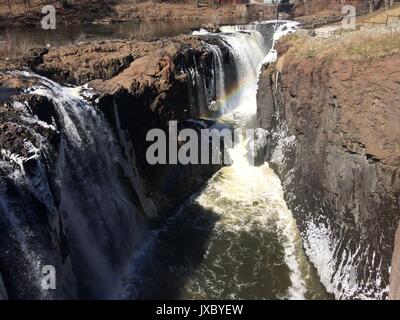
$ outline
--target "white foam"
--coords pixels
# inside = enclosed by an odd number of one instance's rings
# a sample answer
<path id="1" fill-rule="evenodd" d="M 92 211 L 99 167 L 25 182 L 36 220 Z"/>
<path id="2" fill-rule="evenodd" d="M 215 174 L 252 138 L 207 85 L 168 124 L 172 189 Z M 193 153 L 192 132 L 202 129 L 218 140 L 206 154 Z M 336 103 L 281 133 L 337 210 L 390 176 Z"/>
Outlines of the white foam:
<path id="1" fill-rule="evenodd" d="M 243 139 L 230 153 L 233 162 L 232 166 L 221 169 L 217 178 L 211 179 L 203 192 L 196 200 L 202 206 L 222 215 L 224 228 L 229 228 L 234 232 L 246 230 L 251 232 L 247 214 L 251 216 L 251 221 L 263 226 L 267 229 L 273 219 L 277 226 L 284 251 L 284 260 L 290 271 L 291 285 L 288 290 L 286 299 L 304 299 L 307 290 L 299 260 L 299 255 L 302 251 L 300 235 L 293 217 L 285 202 L 280 180 L 267 164 L 260 167 L 253 167 L 248 160 L 248 141 Z M 223 34 L 219 36 L 234 49 L 236 59 L 239 65 L 240 79 L 246 79 L 247 84 L 241 99 L 237 100 L 237 105 L 227 114 L 222 117 L 226 119 L 231 119 L 234 123 L 244 127 L 252 124 L 256 113 L 257 105 L 256 97 L 257 89 L 257 71 L 264 60 L 271 62 L 276 61 L 276 51 L 272 49 L 265 58 L 258 53 L 265 52 L 265 45 L 260 33 L 254 29 L 243 34 L 234 31 L 243 30 L 243 26 L 229 26 L 221 28 L 223 32 L 232 32 L 232 34 Z M 274 42 L 282 36 L 292 31 L 299 24 L 294 22 L 287 22 L 286 24 L 278 27 L 273 37 Z M 242 43 L 251 36 L 254 40 L 255 48 L 250 48 Z M 249 210 L 244 208 L 254 203 L 261 203 L 259 208 L 253 207 Z M 225 201 L 215 201 L 216 195 Z M 227 207 L 227 203 L 232 203 L 235 207 Z M 246 52 L 247 48 L 252 49 Z"/>

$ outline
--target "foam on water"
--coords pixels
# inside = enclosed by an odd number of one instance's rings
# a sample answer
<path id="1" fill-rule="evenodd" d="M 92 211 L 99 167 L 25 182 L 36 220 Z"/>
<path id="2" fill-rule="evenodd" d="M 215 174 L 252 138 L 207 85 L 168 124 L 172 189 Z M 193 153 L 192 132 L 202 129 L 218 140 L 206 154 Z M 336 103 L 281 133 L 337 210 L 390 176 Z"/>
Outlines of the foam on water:
<path id="1" fill-rule="evenodd" d="M 169 287 L 166 278 L 176 278 L 176 283 L 183 274 L 184 280 L 179 288 L 179 295 L 173 297 L 196 298 L 229 298 L 304 299 L 308 294 L 309 287 L 316 292 L 322 288 L 314 285 L 315 277 L 302 249 L 301 237 L 294 218 L 285 201 L 280 180 L 267 163 L 259 167 L 252 166 L 252 146 L 257 149 L 262 141 L 252 142 L 242 135 L 239 142 L 229 151 L 234 164 L 223 168 L 211 178 L 201 192 L 193 197 L 160 229 L 153 232 L 145 248 L 135 260 L 135 268 L 130 276 L 129 287 L 130 296 L 136 298 L 149 297 L 148 292 L 152 288 L 159 292 L 161 286 Z M 217 35 L 228 47 L 235 59 L 239 77 L 239 83 L 233 95 L 225 94 L 225 99 L 230 99 L 229 108 L 224 109 L 219 121 L 232 123 L 237 129 L 257 129 L 255 123 L 256 116 L 257 72 L 267 52 L 264 40 L 258 31 L 258 27 L 255 23 L 249 30 L 239 27 L 222 27 L 223 33 Z M 199 239 L 199 234 L 206 238 L 204 245 L 204 253 L 199 257 L 188 248 L 203 248 Z M 267 133 L 259 129 L 258 135 L 263 140 Z M 218 63 L 218 52 L 213 48 L 206 46 L 209 50 L 213 51 Z M 277 32 L 281 33 L 284 27 L 278 26 Z M 155 293 L 151 298 L 160 297 L 160 293 Z M 168 262 L 159 260 L 168 256 Z M 157 270 L 160 275 L 155 275 L 153 270 Z M 186 234 L 195 239 L 186 238 Z M 201 34 L 208 33 L 203 30 Z"/>
<path id="2" fill-rule="evenodd" d="M 60 205 L 56 207 L 49 187 L 46 169 L 40 170 L 44 164 L 40 160 L 34 177 L 29 179 L 22 177 L 25 184 L 32 184 L 31 191 L 55 216 L 63 216 L 66 222 L 74 272 L 81 278 L 86 296 L 100 298 L 113 298 L 119 290 L 121 271 L 131 257 L 145 229 L 145 224 L 140 213 L 140 195 L 143 190 L 134 181 L 133 173 L 118 144 L 108 123 L 101 113 L 82 97 L 80 91 L 88 89 L 83 87 L 65 87 L 43 77 L 27 72 L 18 72 L 18 75 L 33 79 L 37 85 L 28 89 L 27 93 L 46 97 L 53 103 L 57 120 L 57 129 L 62 135 L 55 169 L 57 181 L 60 185 Z M 53 126 L 30 117 L 40 125 L 55 130 Z M 39 151 L 31 153 L 40 155 Z"/>

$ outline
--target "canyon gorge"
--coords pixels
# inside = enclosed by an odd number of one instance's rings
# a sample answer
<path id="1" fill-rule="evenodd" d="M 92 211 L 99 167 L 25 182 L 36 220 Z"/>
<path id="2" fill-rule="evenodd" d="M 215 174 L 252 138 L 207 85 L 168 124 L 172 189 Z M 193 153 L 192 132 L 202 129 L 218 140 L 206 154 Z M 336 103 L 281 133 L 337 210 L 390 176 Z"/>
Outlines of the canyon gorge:
<path id="1" fill-rule="evenodd" d="M 265 21 L 253 23 L 221 25 L 213 32 L 198 28 L 187 34 L 143 40 L 135 39 L 97 40 L 31 50 L 25 55 L 0 64 L 0 299 L 376 299 L 399 298 L 399 236 L 397 232 L 400 214 L 400 148 L 399 109 L 400 63 L 396 45 L 398 33 L 387 35 L 389 44 L 368 34 L 365 39 L 386 49 L 371 56 L 370 48 L 354 50 L 344 45 L 353 40 L 346 34 L 333 47 L 330 41 L 314 38 L 294 21 Z M 229 150 L 233 165 L 184 164 L 150 165 L 146 159 L 146 151 L 150 144 L 145 135 L 152 129 L 161 129 L 167 136 L 170 121 L 178 121 L 178 132 L 189 128 L 199 132 L 203 129 L 255 129 L 254 142 L 239 136 L 239 143 Z M 42 266 L 53 265 L 57 273 L 57 289 L 45 290 L 42 286 Z M 255 159 L 255 166 L 249 163 L 249 152 Z"/>

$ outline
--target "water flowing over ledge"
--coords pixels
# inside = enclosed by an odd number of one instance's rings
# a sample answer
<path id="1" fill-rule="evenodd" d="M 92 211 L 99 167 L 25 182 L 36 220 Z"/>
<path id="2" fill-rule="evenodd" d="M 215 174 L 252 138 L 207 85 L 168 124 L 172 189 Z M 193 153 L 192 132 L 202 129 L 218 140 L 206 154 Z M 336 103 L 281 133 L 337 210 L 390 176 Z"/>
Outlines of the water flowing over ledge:
<path id="1" fill-rule="evenodd" d="M 230 153 L 233 160 L 233 166 L 223 168 L 208 181 L 202 190 L 185 203 L 173 217 L 160 229 L 153 232 L 143 248 L 132 263 L 134 267 L 127 281 L 127 295 L 132 298 L 233 298 L 274 299 L 278 298 L 297 299 L 316 297 L 326 297 L 323 289 L 302 250 L 301 239 L 294 219 L 284 200 L 279 179 L 266 163 L 258 167 L 250 165 L 247 156 L 247 145 L 249 141 L 243 140 Z M 258 25 L 222 27 L 222 34 L 210 34 L 220 40 L 234 58 L 239 83 L 231 87 L 224 86 L 226 73 L 221 62 L 221 43 L 217 46 L 204 44 L 213 55 L 213 82 L 217 90 L 217 102 L 211 101 L 208 106 L 220 105 L 218 121 L 233 123 L 236 128 L 255 128 L 256 109 L 257 77 L 259 66 L 277 36 L 273 37 L 275 22 L 259 24 L 269 32 L 269 44 L 265 44 L 262 34 L 257 30 Z M 193 83 L 201 84 L 193 71 Z M 277 34 L 286 28 L 278 24 Z M 192 251 L 186 247 L 191 238 Z M 200 35 L 211 35 L 203 29 Z M 259 137 L 264 137 L 260 130 Z"/>

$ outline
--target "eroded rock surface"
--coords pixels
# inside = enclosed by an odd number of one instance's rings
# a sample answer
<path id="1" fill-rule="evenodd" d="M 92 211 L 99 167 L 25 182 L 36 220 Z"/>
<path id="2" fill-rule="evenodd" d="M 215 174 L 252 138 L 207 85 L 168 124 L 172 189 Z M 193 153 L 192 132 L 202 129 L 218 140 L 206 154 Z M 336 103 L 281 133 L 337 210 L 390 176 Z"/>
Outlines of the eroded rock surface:
<path id="1" fill-rule="evenodd" d="M 267 158 L 276 168 L 283 182 L 287 200 L 299 224 L 310 259 L 315 264 L 326 287 L 338 297 L 381 297 L 387 295 L 394 236 L 400 215 L 400 115 L 400 59 L 397 55 L 375 60 L 349 60 L 297 57 L 288 53 L 279 60 L 276 66 L 265 67 L 262 72 L 258 97 L 259 125 L 270 131 L 270 142 Z"/>

